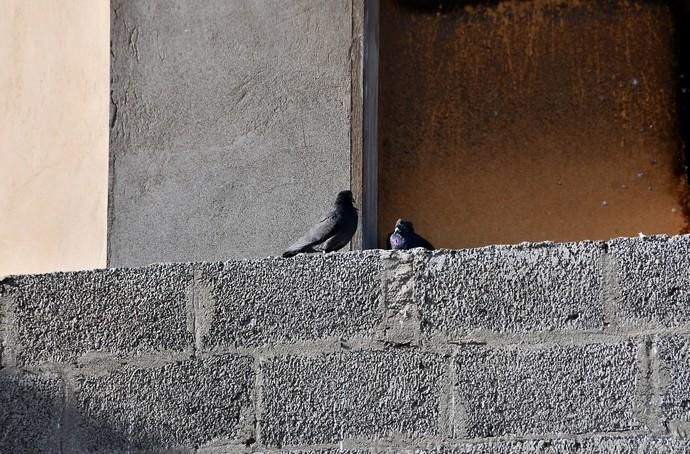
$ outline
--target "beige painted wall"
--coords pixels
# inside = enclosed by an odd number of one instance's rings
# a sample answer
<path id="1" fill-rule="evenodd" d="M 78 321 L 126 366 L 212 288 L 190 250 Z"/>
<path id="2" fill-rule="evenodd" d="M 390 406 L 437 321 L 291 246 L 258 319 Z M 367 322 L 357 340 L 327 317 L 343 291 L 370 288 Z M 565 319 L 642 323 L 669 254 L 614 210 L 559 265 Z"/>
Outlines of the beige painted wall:
<path id="1" fill-rule="evenodd" d="M 0 275 L 105 267 L 108 158 L 109 57 L 109 0 L 0 0 Z"/>

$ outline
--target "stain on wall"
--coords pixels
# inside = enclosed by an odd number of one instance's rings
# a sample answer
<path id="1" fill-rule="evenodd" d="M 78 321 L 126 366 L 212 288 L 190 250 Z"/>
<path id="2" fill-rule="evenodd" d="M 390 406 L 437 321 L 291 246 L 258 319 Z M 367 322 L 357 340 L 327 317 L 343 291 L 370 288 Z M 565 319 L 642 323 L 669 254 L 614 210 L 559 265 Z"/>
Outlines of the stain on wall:
<path id="1" fill-rule="evenodd" d="M 400 0 L 382 0 L 379 120 L 379 245 L 398 217 L 406 217 L 438 247 L 465 247 L 526 241 L 601 239 L 645 233 L 680 233 L 687 224 L 685 201 L 687 186 L 677 110 L 676 24 L 672 8 L 662 1 L 583 1 L 423 2 Z"/>

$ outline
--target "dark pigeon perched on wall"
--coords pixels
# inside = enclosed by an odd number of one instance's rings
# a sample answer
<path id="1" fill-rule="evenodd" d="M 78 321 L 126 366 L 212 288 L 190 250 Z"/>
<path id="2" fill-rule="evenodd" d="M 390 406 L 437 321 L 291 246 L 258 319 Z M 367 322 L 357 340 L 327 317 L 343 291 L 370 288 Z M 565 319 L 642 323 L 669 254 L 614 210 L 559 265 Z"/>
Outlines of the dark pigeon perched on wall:
<path id="1" fill-rule="evenodd" d="M 346 245 L 351 239 L 357 229 L 358 219 L 357 209 L 353 204 L 353 196 L 350 190 L 339 192 L 334 203 L 334 209 L 316 224 L 310 228 L 306 234 L 289 247 L 281 256 L 286 257 L 291 257 L 299 253 L 326 252 L 337 251 Z"/>
<path id="2" fill-rule="evenodd" d="M 397 250 L 405 250 L 419 247 L 431 250 L 435 249 L 428 241 L 416 233 L 415 234 L 412 222 L 402 219 L 398 219 L 395 226 L 395 230 L 387 236 L 387 248 Z"/>

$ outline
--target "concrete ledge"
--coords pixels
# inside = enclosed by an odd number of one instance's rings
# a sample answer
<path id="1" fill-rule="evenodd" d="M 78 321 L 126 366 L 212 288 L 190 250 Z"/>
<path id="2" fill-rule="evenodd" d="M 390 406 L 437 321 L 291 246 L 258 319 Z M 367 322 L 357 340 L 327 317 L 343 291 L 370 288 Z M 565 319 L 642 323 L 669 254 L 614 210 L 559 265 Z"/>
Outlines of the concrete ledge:
<path id="1" fill-rule="evenodd" d="M 321 339 L 335 337 L 372 336 L 381 319 L 380 302 L 381 287 L 380 276 L 382 266 L 378 253 L 366 252 L 360 254 L 330 254 L 318 257 L 301 255 L 289 261 L 280 258 L 226 262 L 199 266 L 198 308 L 201 336 L 201 349 L 208 350 L 221 348 L 253 347 Z"/>
<path id="2" fill-rule="evenodd" d="M 649 237 L 641 240 L 619 239 L 609 242 L 613 278 L 611 295 L 614 306 L 611 310 L 614 324 L 622 328 L 665 327 L 690 325 L 690 235 L 677 237 Z"/>
<path id="3" fill-rule="evenodd" d="M 439 331 L 451 338 L 460 338 L 482 331 L 502 333 L 533 333 L 551 331 L 602 330 L 604 321 L 601 301 L 603 285 L 602 262 L 604 243 L 580 243 L 503 246 L 493 246 L 477 249 L 435 252 L 420 264 L 419 279 L 416 291 L 420 304 L 424 332 L 429 335 Z"/>
<path id="4" fill-rule="evenodd" d="M 128 355 L 191 350 L 193 337 L 187 326 L 186 292 L 192 283 L 193 276 L 191 265 L 158 265 L 136 269 L 118 269 L 71 273 L 58 273 L 17 278 L 10 297 L 6 299 L 6 310 L 13 318 L 16 338 L 6 340 L 14 356 L 6 360 L 21 366 L 34 365 L 46 362 L 74 362 L 84 354 L 107 353 Z"/>
<path id="5" fill-rule="evenodd" d="M 11 277 L 0 284 L 0 452 L 169 452 L 192 453 L 261 452 L 532 452 L 615 453 L 688 452 L 690 440 L 690 282 L 689 237 L 655 237 L 579 243 L 500 246 L 454 251 L 374 251 L 192 264 L 152 265 L 148 267 Z"/>

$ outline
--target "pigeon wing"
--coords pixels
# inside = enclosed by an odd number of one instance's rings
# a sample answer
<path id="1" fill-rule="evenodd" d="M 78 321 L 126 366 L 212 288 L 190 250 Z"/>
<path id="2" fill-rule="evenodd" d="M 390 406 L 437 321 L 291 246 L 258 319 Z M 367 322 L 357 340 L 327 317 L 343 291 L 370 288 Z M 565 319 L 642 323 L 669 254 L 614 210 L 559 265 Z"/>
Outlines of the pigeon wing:
<path id="1" fill-rule="evenodd" d="M 431 243 L 419 235 L 416 235 L 416 244 L 418 247 L 422 247 L 429 250 L 433 250 L 435 249 L 431 244 Z"/>
<path id="2" fill-rule="evenodd" d="M 294 243 L 283 253 L 283 257 L 290 257 L 302 252 L 314 252 L 313 247 L 314 246 L 322 243 L 334 234 L 338 225 L 339 216 L 335 212 L 331 212 L 317 223 L 310 228 L 308 232 Z"/>

